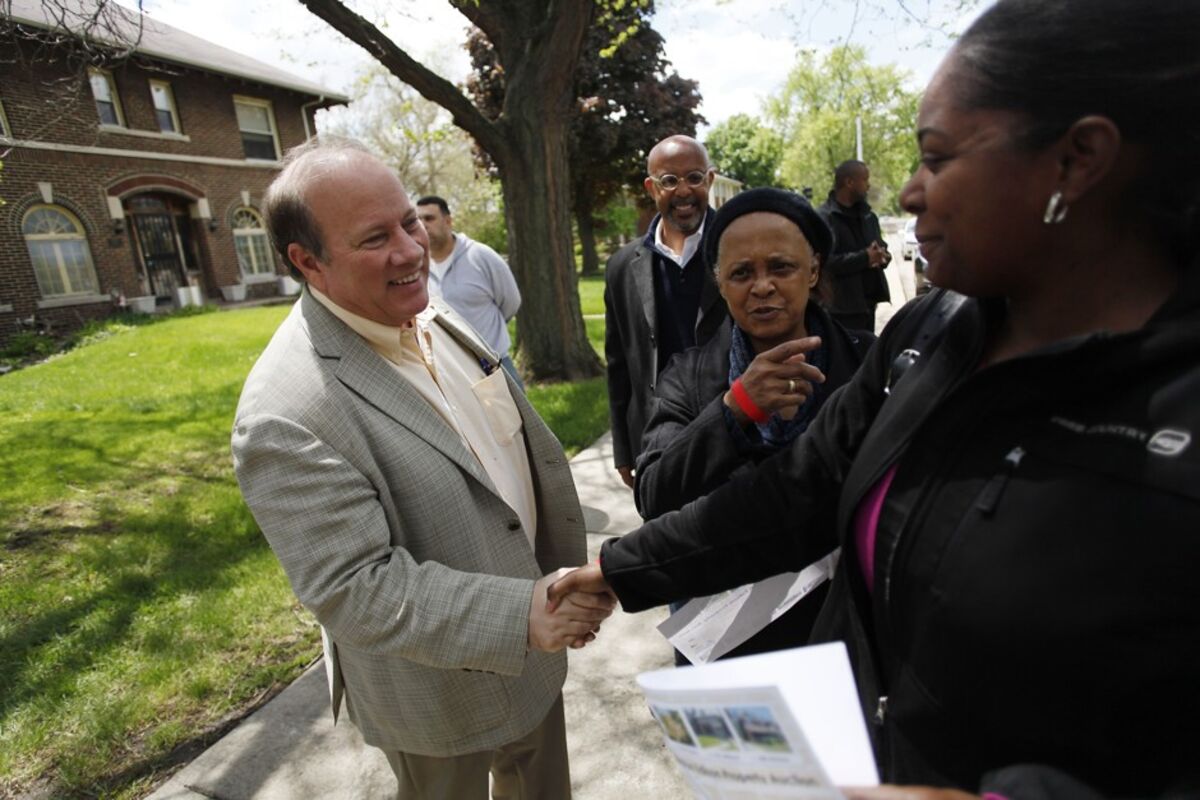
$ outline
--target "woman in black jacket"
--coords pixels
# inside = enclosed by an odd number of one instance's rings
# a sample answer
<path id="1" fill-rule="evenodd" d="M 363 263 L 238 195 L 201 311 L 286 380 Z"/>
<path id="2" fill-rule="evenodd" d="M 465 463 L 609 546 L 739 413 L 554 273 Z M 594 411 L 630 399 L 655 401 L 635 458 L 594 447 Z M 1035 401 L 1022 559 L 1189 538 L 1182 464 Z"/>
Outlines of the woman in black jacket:
<path id="1" fill-rule="evenodd" d="M 1009 798 L 1200 797 L 1200 580 L 1200 176 L 1200 127 L 1184 116 L 1200 106 L 1200 2 L 1130 3 L 1119 0 L 998 0 L 958 41 L 925 92 L 917 123 L 921 165 L 900 195 L 905 208 L 918 216 L 917 235 L 935 291 L 895 315 L 857 373 L 792 446 L 702 499 L 603 546 L 600 565 L 581 568 L 551 588 L 551 602 L 568 589 L 612 587 L 627 611 L 707 593 L 797 567 L 839 542 L 844 552 L 814 637 L 842 639 L 849 646 L 884 779 L 923 787 L 854 792 L 852 797 L 961 798 L 987 793 Z M 835 506 L 836 529 L 812 525 Z"/>
<path id="2" fill-rule="evenodd" d="M 814 298 L 822 281 L 821 265 L 829 258 L 833 239 L 825 222 L 801 195 L 772 188 L 757 188 L 738 194 L 720 208 L 706 234 L 705 256 L 732 317 L 709 343 L 677 355 L 660 376 L 636 471 L 635 495 L 640 513 L 647 519 L 656 518 L 712 491 L 740 467 L 757 463 L 789 444 L 805 430 L 826 399 L 854 374 L 875 337 L 870 332 L 845 330 Z M 822 586 L 725 657 L 734 657 L 806 644 L 826 590 Z M 741 401 L 730 387 L 738 384 Z"/>

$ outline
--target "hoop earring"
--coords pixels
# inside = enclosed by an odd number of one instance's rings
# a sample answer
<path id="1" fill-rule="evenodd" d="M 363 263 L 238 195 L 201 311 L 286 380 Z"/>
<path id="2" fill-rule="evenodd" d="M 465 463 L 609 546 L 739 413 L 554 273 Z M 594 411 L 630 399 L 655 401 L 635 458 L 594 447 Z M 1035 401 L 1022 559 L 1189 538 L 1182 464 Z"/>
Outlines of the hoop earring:
<path id="1" fill-rule="evenodd" d="M 1068 213 L 1069 207 L 1063 200 L 1063 196 L 1061 191 L 1055 191 L 1049 199 L 1043 219 L 1044 224 L 1059 224 L 1064 221 Z"/>

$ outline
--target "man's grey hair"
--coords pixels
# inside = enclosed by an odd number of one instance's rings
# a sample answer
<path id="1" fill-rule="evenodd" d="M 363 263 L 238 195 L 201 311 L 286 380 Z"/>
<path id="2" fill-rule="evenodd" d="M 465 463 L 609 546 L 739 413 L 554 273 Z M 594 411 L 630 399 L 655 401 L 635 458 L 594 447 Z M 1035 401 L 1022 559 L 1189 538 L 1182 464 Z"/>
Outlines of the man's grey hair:
<path id="1" fill-rule="evenodd" d="M 307 203 L 306 194 L 312 183 L 356 154 L 372 155 L 367 147 L 357 140 L 345 137 L 322 135 L 289 150 L 284 157 L 282 170 L 268 188 L 264 200 L 264 215 L 271 242 L 296 280 L 304 281 L 304 276 L 287 254 L 290 243 L 296 243 L 319 259 L 325 259 L 325 252 L 319 228 Z"/>

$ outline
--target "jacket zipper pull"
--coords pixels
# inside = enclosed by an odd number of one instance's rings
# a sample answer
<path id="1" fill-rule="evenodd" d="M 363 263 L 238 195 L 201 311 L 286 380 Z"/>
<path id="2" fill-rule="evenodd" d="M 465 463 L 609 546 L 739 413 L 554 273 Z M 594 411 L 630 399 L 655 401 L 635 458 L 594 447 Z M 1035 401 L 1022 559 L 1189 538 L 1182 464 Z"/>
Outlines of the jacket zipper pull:
<path id="1" fill-rule="evenodd" d="M 992 478 L 981 493 L 976 508 L 985 516 L 991 516 L 994 512 L 1000 501 L 1011 476 L 1019 466 L 1025 454 L 1023 448 L 1016 446 L 1005 457 L 1005 466 L 1004 470 Z"/>
<path id="2" fill-rule="evenodd" d="M 874 717 L 875 724 L 881 726 L 885 724 L 886 720 L 888 700 L 888 696 L 884 695 L 879 698 L 876 711 Z"/>
<path id="3" fill-rule="evenodd" d="M 916 362 L 920 358 L 921 352 L 913 348 L 909 348 L 904 350 L 895 358 L 890 366 L 884 390 L 885 396 L 890 396 L 895 386 L 903 376 Z"/>

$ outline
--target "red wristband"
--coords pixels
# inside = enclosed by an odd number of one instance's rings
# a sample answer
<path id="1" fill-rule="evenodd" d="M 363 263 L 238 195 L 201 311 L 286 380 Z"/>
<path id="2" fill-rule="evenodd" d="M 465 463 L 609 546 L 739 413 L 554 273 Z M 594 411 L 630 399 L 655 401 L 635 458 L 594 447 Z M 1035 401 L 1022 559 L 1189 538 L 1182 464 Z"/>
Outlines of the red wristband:
<path id="1" fill-rule="evenodd" d="M 758 407 L 746 391 L 740 377 L 731 384 L 731 395 L 741 410 L 754 422 L 758 424 L 766 423 L 769 418 L 769 414 Z"/>

